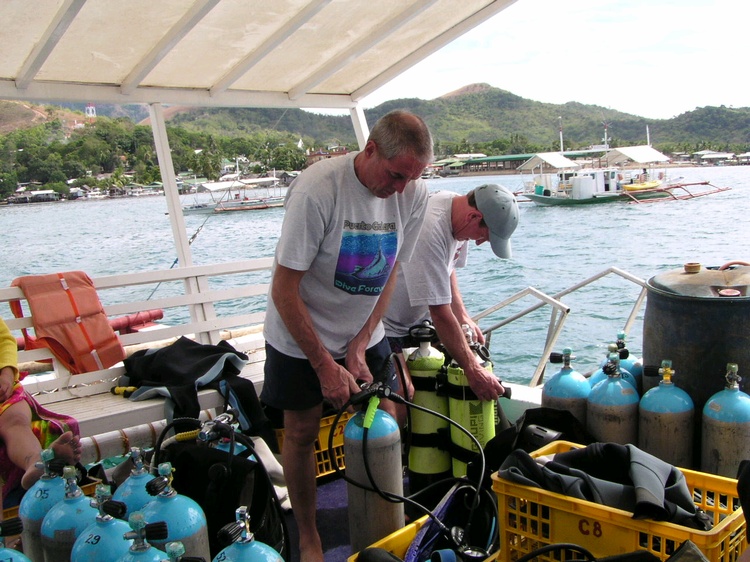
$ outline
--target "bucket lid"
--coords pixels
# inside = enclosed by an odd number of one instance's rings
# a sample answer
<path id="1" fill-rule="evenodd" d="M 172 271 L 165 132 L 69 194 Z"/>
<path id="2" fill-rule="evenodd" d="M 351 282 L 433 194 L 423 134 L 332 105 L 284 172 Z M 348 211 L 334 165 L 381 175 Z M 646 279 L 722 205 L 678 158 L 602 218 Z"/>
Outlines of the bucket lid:
<path id="1" fill-rule="evenodd" d="M 738 266 L 722 270 L 718 268 L 701 268 L 697 273 L 689 273 L 682 268 L 655 275 L 646 282 L 647 288 L 669 296 L 727 300 L 746 300 L 750 295 L 750 266 Z"/>

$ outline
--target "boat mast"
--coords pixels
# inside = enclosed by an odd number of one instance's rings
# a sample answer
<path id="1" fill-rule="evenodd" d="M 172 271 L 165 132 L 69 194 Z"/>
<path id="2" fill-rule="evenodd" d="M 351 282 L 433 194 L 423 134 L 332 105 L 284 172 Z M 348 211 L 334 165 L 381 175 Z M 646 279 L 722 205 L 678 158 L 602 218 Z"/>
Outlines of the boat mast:
<path id="1" fill-rule="evenodd" d="M 563 153 L 564 149 L 563 142 L 563 140 L 562 117 L 560 115 L 559 118 L 559 129 L 560 149 L 560 153 Z"/>

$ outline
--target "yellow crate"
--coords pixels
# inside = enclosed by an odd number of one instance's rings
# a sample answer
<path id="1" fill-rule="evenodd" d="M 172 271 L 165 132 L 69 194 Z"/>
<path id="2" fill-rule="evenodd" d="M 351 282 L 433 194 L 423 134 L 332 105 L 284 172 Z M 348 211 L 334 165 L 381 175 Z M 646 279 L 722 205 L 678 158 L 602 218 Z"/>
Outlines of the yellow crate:
<path id="1" fill-rule="evenodd" d="M 402 559 L 403 559 L 408 548 L 421 528 L 428 521 L 428 516 L 426 515 L 421 518 L 373 544 L 371 547 L 384 549 Z M 347 559 L 347 562 L 357 562 L 359 553 L 355 553 Z M 483 562 L 487 562 L 499 560 L 497 552 Z"/>
<path id="2" fill-rule="evenodd" d="M 690 539 L 711 562 L 735 562 L 747 546 L 747 528 L 736 491 L 737 480 L 681 468 L 695 503 L 713 519 L 714 527 L 708 531 L 700 531 L 661 521 L 632 519 L 632 513 L 536 488 L 515 484 L 492 474 L 493 488 L 498 498 L 499 522 L 501 533 L 501 560 L 511 562 L 536 549 L 549 544 L 572 543 L 584 547 L 598 557 L 646 550 L 665 561 L 683 542 Z M 563 441 L 556 441 L 532 453 L 532 457 L 544 456 L 581 447 L 581 445 Z M 540 556 L 538 560 L 553 561 L 551 556 Z"/>
<path id="3" fill-rule="evenodd" d="M 417 533 L 426 522 L 429 516 L 425 516 L 409 524 L 388 536 L 370 546 L 372 547 L 381 548 L 386 550 L 402 559 L 403 559 L 409 546 L 414 539 Z M 359 553 L 355 553 L 347 559 L 347 562 L 357 562 Z"/>
<path id="4" fill-rule="evenodd" d="M 316 476 L 320 477 L 331 474 L 335 471 L 334 459 L 340 469 L 345 469 L 344 452 L 344 428 L 351 415 L 346 412 L 339 418 L 336 428 L 332 428 L 335 416 L 326 417 L 322 419 L 318 438 L 315 443 L 316 472 Z M 284 428 L 275 430 L 279 448 L 280 452 L 283 448 L 284 434 Z M 334 431 L 333 442 L 333 461 L 329 453 L 328 446 L 329 436 L 332 430 Z"/>

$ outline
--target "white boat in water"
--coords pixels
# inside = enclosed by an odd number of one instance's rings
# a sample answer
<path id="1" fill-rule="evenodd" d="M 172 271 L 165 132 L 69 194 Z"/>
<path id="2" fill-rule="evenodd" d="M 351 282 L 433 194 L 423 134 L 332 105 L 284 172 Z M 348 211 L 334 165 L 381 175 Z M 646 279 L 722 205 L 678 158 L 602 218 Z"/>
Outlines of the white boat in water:
<path id="1" fill-rule="evenodd" d="M 573 206 L 617 202 L 636 203 L 650 201 L 663 201 L 694 198 L 728 190 L 728 187 L 719 187 L 703 182 L 684 183 L 681 178 L 669 178 L 666 169 L 656 170 L 653 164 L 668 161 L 667 157 L 649 146 L 638 146 L 610 149 L 602 156 L 604 167 L 585 167 L 558 152 L 540 153 L 535 155 L 520 166 L 518 171 L 531 173 L 531 178 L 525 181 L 522 197 L 540 206 Z M 622 168 L 627 163 L 639 165 L 637 170 Z"/>
<path id="2" fill-rule="evenodd" d="M 150 347 L 184 336 L 209 345 L 227 340 L 249 356 L 241 376 L 263 386 L 264 341 L 258 328 L 263 322 L 271 259 L 223 260 L 205 265 L 194 265 L 172 160 L 164 106 L 318 108 L 349 110 L 359 147 L 365 146 L 369 127 L 358 101 L 437 50 L 512 5 L 512 1 L 492 0 L 458 3 L 450 0 L 387 2 L 302 2 L 283 10 L 268 2 L 214 0 L 161 3 L 88 2 L 73 0 L 65 2 L 0 2 L 2 21 L 25 24 L 5 27 L 0 74 L 0 100 L 148 105 L 178 265 L 172 269 L 129 272 L 129 263 L 113 264 L 121 272 L 96 278 L 93 283 L 98 293 L 139 286 L 154 290 L 163 283 L 171 293 L 154 300 L 116 299 L 104 309 L 108 316 L 137 313 L 146 308 L 161 308 L 172 321 L 161 329 L 121 335 L 125 347 Z M 109 393 L 125 370 L 122 364 L 72 375 L 58 360 L 51 371 L 23 382 L 48 408 L 80 417 L 84 460 L 91 461 L 122 452 L 125 447 L 156 444 L 155 424 L 165 422 L 161 403 L 131 402 Z M 487 560 L 511 560 L 509 548 L 531 549 L 557 540 L 547 532 L 562 526 L 599 557 L 635 550 L 649 550 L 664 560 L 688 536 L 686 532 L 666 536 L 659 521 L 623 519 L 636 528 L 634 543 L 621 540 L 622 534 L 587 502 L 561 524 L 542 519 L 555 509 L 539 504 L 538 489 L 526 487 L 523 497 L 512 497 L 502 505 L 520 510 L 494 525 L 502 535 L 501 551 L 491 553 Z M 612 273 L 642 288 L 633 310 L 640 310 L 647 293 L 646 282 L 614 267 L 557 294 L 547 295 L 530 286 L 476 315 L 489 336 L 545 306 L 551 314 L 543 319 L 543 349 L 530 368 L 532 385 L 512 385 L 513 400 L 503 400 L 502 407 L 511 422 L 540 405 L 547 359 L 571 310 L 563 300 L 572 292 Z M 692 489 L 696 504 L 711 512 L 715 528 L 727 530 L 705 555 L 722 562 L 735 562 L 747 544 L 745 523 L 731 479 L 723 479 L 724 489 L 715 489 L 707 475 Z M 746 286 L 722 271 L 712 277 L 707 301 L 740 306 L 748 293 Z M 226 404 L 214 390 L 205 390 L 199 396 L 201 406 L 214 413 Z M 23 350 L 23 360 L 33 363 L 53 358 L 44 348 Z M 409 525 L 402 536 L 388 543 L 402 556 L 415 529 Z M 339 562 L 354 554 L 343 544 L 336 552 L 326 549 L 326 561 Z M 738 329 L 720 340 L 745 346 L 745 326 L 731 325 Z M 507 305 L 528 297 L 536 301 L 521 313 L 505 313 Z M 680 341 L 696 357 L 714 348 L 708 343 Z M 0 289 L 0 301 L 7 303 L 25 296 L 17 287 Z M 15 333 L 32 326 L 28 317 L 8 319 Z M 341 532 L 347 492 L 339 491 L 344 506 L 334 513 L 336 530 Z M 378 260 L 357 274 L 377 275 L 386 269 Z M 458 525 L 446 533 L 469 548 Z M 615 177 L 601 188 L 602 194 L 618 190 Z M 578 176 L 580 195 L 592 185 L 583 176 Z M 636 319 L 636 311 L 621 324 L 626 332 Z M 546 534 L 537 538 L 521 534 L 530 528 Z M 244 305 L 227 311 L 223 304 L 238 300 Z M 81 65 L 82 53 L 97 53 Z M 716 448 L 733 439 L 715 439 Z M 690 317 L 706 320 L 700 311 Z M 247 25 L 249 18 L 264 25 Z M 289 559 L 297 559 L 293 545 Z M 717 329 L 707 333 L 722 337 Z M 698 541 L 706 535 L 691 534 Z"/>
<path id="3" fill-rule="evenodd" d="M 182 214 L 215 214 L 238 211 L 265 209 L 284 206 L 284 195 L 280 193 L 281 189 L 276 178 L 254 178 L 252 179 L 241 179 L 212 182 L 204 182 L 201 188 L 210 193 L 211 201 L 207 202 L 197 202 L 182 206 Z M 264 190 L 262 195 L 255 193 Z"/>

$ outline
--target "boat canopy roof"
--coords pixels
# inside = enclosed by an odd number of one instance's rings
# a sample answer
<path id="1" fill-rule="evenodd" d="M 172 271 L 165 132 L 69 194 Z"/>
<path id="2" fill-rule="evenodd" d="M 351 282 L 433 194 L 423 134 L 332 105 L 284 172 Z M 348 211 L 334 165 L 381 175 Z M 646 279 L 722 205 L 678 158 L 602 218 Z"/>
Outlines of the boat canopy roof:
<path id="1" fill-rule="evenodd" d="M 513 4 L 517 0 L 333 0 L 79 0 L 3 0 L 0 6 L 0 77 L 0 99 L 48 103 L 71 102 L 125 104 L 147 104 L 180 266 L 193 265 L 169 146 L 164 106 L 311 108 L 348 109 L 359 146 L 363 149 L 370 131 L 359 101 L 429 56 Z"/>
<path id="2" fill-rule="evenodd" d="M 647 164 L 665 162 L 669 161 L 668 157 L 650 146 L 646 145 L 641 146 L 623 147 L 612 149 L 604 157 L 607 166 L 615 166 L 630 161 L 640 164 Z"/>
<path id="3" fill-rule="evenodd" d="M 252 178 L 248 179 L 233 180 L 209 182 L 203 182 L 202 185 L 207 191 L 214 192 L 237 190 L 258 187 L 271 186 L 276 182 L 276 178 Z"/>
<path id="4" fill-rule="evenodd" d="M 117 104 L 154 103 L 215 107 L 264 107 L 355 108 L 360 99 L 515 2 L 511 0 L 384 0 L 140 0 L 117 1 L 103 0 L 7 0 L 0 3 L 0 49 L 0 99 L 56 102 L 113 103 Z"/>
<path id="5" fill-rule="evenodd" d="M 577 169 L 581 165 L 557 152 L 548 152 L 546 153 L 540 153 L 536 154 L 518 167 L 519 171 L 529 171 L 538 168 L 545 169 L 545 168 L 558 170 L 565 169 Z"/>

